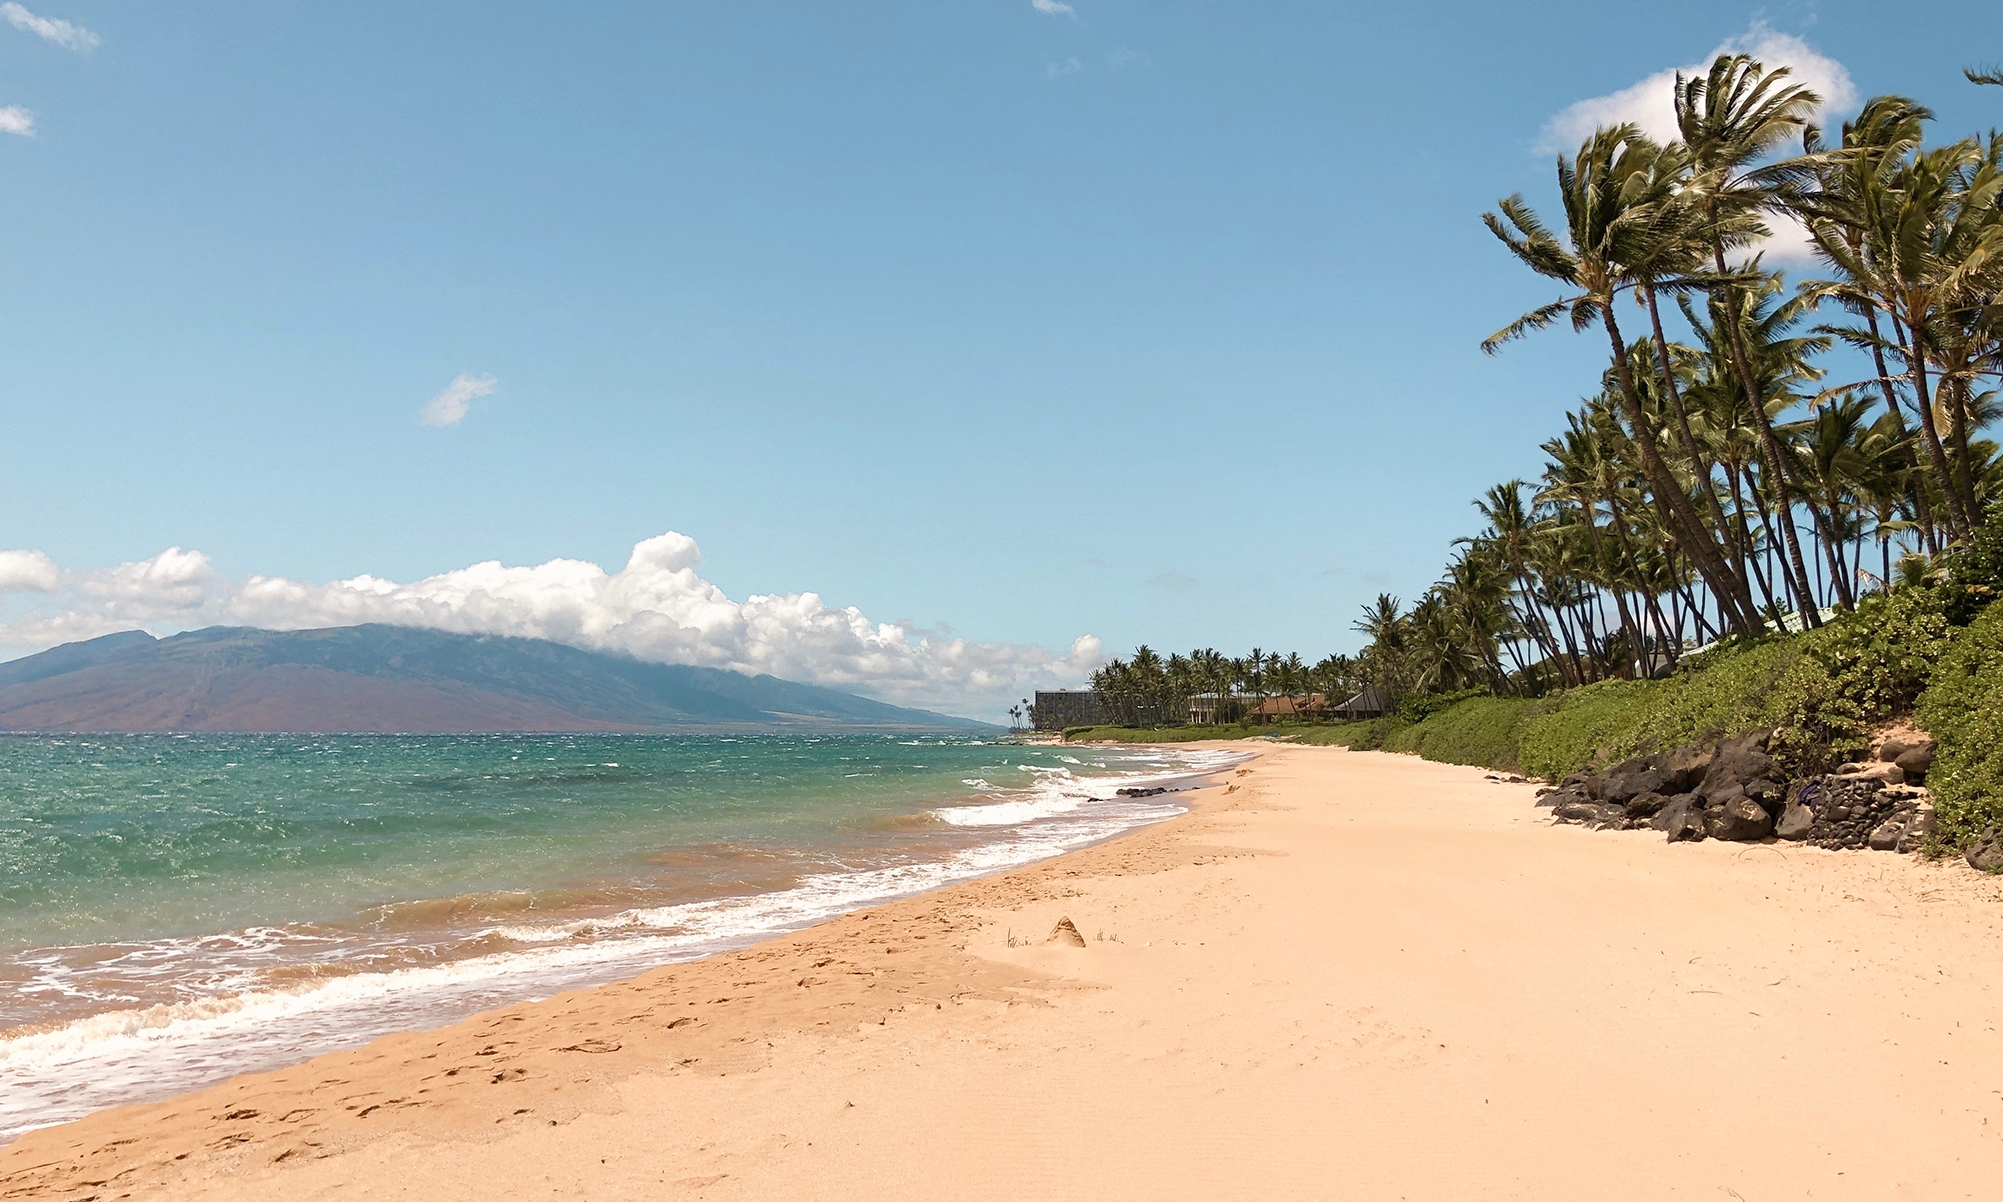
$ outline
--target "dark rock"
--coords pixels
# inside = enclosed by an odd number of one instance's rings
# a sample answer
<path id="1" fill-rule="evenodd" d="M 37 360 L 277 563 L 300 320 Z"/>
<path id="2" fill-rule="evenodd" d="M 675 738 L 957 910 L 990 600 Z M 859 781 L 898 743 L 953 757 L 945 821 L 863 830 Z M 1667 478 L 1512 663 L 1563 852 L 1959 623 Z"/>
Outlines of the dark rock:
<path id="1" fill-rule="evenodd" d="M 1606 800 L 1611 790 L 1623 787 L 1626 779 L 1647 768 L 1644 760 L 1633 758 L 1607 768 L 1590 778 L 1584 786 L 1595 799 Z M 1623 802 L 1634 794 L 1630 792 L 1618 799 Z"/>
<path id="2" fill-rule="evenodd" d="M 1714 838 L 1735 841 L 1754 841 L 1765 837 L 1772 830 L 1773 820 L 1764 807 L 1742 794 L 1721 807 L 1707 810 L 1708 832 Z"/>
<path id="3" fill-rule="evenodd" d="M 1934 759 L 1934 746 L 1930 743 L 1905 750 L 1892 761 L 1904 774 L 1908 781 L 1923 781 L 1930 769 Z"/>
<path id="4" fill-rule="evenodd" d="M 1721 779 L 1708 779 L 1698 788 L 1698 795 L 1704 799 L 1710 809 L 1717 809 L 1726 804 L 1746 798 L 1745 788 L 1741 782 L 1735 780 Z"/>
<path id="5" fill-rule="evenodd" d="M 1735 738 L 1723 740 L 1718 747 L 1716 755 L 1705 775 L 1705 783 L 1708 787 L 1715 781 L 1728 780 L 1742 782 L 1766 776 L 1772 766 L 1772 759 L 1766 750 L 1769 734 L 1765 731 L 1755 731 Z"/>
<path id="6" fill-rule="evenodd" d="M 1936 812 L 1930 805 L 1917 806 L 1911 819 L 1906 824 L 1897 850 L 1902 853 L 1918 852 L 1924 849 L 1929 841 L 1938 832 L 1938 820 Z"/>
<path id="7" fill-rule="evenodd" d="M 1707 826 L 1701 802 L 1695 795 L 1686 794 L 1673 799 L 1651 822 L 1651 826 L 1664 831 L 1668 842 L 1701 841 L 1707 836 Z"/>
<path id="8" fill-rule="evenodd" d="M 1603 807 L 1591 800 L 1581 799 L 1567 801 L 1555 807 L 1553 813 L 1555 820 L 1562 822 L 1584 822 L 1597 821 L 1603 817 Z"/>
<path id="9" fill-rule="evenodd" d="M 1625 806 L 1625 813 L 1630 818 L 1645 818 L 1652 817 L 1668 804 L 1670 799 L 1662 794 L 1653 791 L 1643 793 L 1629 800 Z"/>
<path id="10" fill-rule="evenodd" d="M 1705 740 L 1670 751 L 1663 756 L 1658 769 L 1665 774 L 1668 791 L 1673 792 L 1689 791 L 1702 781 L 1717 755 L 1717 743 L 1713 740 Z"/>
<path id="11" fill-rule="evenodd" d="M 1643 768 L 1637 771 L 1610 775 L 1601 793 L 1602 798 L 1610 804 L 1624 805 L 1642 794 L 1661 791 L 1666 785 L 1664 774 L 1654 768 Z"/>
<path id="12" fill-rule="evenodd" d="M 1765 777 L 1759 777 L 1746 782 L 1743 787 L 1744 794 L 1760 804 L 1771 813 L 1778 814 L 1785 805 L 1786 797 L 1786 789 L 1778 783 Z"/>
<path id="13" fill-rule="evenodd" d="M 1790 841 L 1800 841 L 1806 838 L 1815 821 L 1814 813 L 1804 805 L 1790 804 L 1785 807 L 1774 828 L 1774 835 L 1780 839 Z"/>
<path id="14" fill-rule="evenodd" d="M 1702 804 L 1700 799 L 1691 794 L 1685 793 L 1670 798 L 1663 808 L 1651 817 L 1648 824 L 1656 830 L 1667 831 L 1672 823 L 1683 810 L 1693 807 L 1701 813 Z"/>
<path id="15" fill-rule="evenodd" d="M 2003 845 L 1999 845 L 1998 830 L 1991 828 L 1964 852 L 1966 861 L 1971 867 L 1984 872 L 2003 873 Z"/>
<path id="16" fill-rule="evenodd" d="M 1881 822 L 1872 830 L 1867 839 L 1867 845 L 1870 849 L 1880 851 L 1895 851 L 1898 847 L 1905 830 L 1905 823 L 1896 817 Z"/>
<path id="17" fill-rule="evenodd" d="M 1877 758 L 1885 762 L 1897 762 L 1909 751 L 1923 751 L 1931 753 L 1936 745 L 1930 736 L 1921 733 L 1910 736 L 1889 738 L 1880 747 Z"/>

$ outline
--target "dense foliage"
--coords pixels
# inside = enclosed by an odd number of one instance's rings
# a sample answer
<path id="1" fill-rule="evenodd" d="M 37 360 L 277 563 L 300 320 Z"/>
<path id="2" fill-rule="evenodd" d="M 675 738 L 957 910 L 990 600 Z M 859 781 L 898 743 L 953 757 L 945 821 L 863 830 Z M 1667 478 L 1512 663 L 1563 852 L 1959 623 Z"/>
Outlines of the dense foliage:
<path id="1" fill-rule="evenodd" d="M 1930 685 L 1920 699 L 1918 722 L 1938 739 L 1937 759 L 1928 779 L 1940 820 L 1940 842 L 1949 847 L 1959 847 L 2003 821 L 2003 606 L 1991 606 L 1954 640 L 1934 669 Z"/>
<path id="2" fill-rule="evenodd" d="M 1520 195 L 1503 200 L 1484 221 L 1512 255 L 1561 292 L 1485 340 L 1487 352 L 1560 322 L 1604 341 L 1607 359 L 1545 452 L 1539 478 L 1498 483 L 1476 502 L 1484 528 L 1458 543 L 1442 578 L 1411 606 L 1381 594 L 1355 623 L 1368 645 L 1331 680 L 1376 686 L 1392 713 L 1325 738 L 1557 778 L 1590 763 L 1764 727 L 1782 768 L 1796 775 L 1827 770 L 1865 751 L 1874 728 L 1914 712 L 1941 743 L 1933 784 L 1950 846 L 2003 821 L 2003 605 L 2003 488 L 2003 453 L 1984 433 L 2003 409 L 2003 132 L 1927 145 L 1930 111 L 1906 97 L 1875 97 L 1829 138 L 1809 123 L 1820 98 L 1746 55 L 1722 55 L 1701 76 L 1675 79 L 1676 139 L 1658 143 L 1630 124 L 1600 129 L 1557 163 L 1558 220 L 1547 224 Z M 1821 268 L 1792 282 L 1757 252 L 1780 221 L 1805 229 Z M 1241 671 L 1228 692 L 1259 695 Z"/>
<path id="3" fill-rule="evenodd" d="M 1116 658 L 1092 674 L 1091 685 L 1117 725 L 1134 728 L 1177 726 L 1190 721 L 1190 704 L 1193 698 L 1205 697 L 1216 722 L 1231 723 L 1248 716 L 1270 697 L 1306 698 L 1318 695 L 1340 703 L 1359 688 L 1356 663 L 1345 655 L 1331 655 L 1310 666 L 1296 652 L 1284 656 L 1256 647 L 1244 658 L 1229 657 L 1211 648 L 1163 657 L 1144 644 L 1128 659 Z"/>
<path id="4" fill-rule="evenodd" d="M 1503 200 L 1485 222 L 1515 257 L 1562 292 L 1488 338 L 1487 351 L 1561 321 L 1605 341 L 1607 363 L 1559 434 L 1546 443 L 1542 476 L 1495 485 L 1476 504 L 1486 526 L 1459 544 L 1442 579 L 1408 610 L 1388 594 L 1364 609 L 1359 672 L 1397 695 L 1481 687 L 1503 696 L 1667 674 L 1694 645 L 1817 626 L 1901 581 L 1921 581 L 1957 543 L 1982 579 L 1963 581 L 1950 617 L 1965 623 L 2003 578 L 2003 533 L 1979 535 L 1975 524 L 2003 484 L 1997 445 L 1979 435 L 1999 411 L 1994 385 L 2003 365 L 2003 134 L 1927 146 L 1928 109 L 1899 96 L 1875 97 L 1829 141 L 1808 122 L 1819 98 L 1787 76 L 1740 54 L 1674 86 L 1679 138 L 1658 144 L 1630 124 L 1600 129 L 1556 165 L 1562 220 L 1549 225 L 1519 196 Z M 1823 270 L 1793 284 L 1755 252 L 1781 220 L 1806 228 Z"/>

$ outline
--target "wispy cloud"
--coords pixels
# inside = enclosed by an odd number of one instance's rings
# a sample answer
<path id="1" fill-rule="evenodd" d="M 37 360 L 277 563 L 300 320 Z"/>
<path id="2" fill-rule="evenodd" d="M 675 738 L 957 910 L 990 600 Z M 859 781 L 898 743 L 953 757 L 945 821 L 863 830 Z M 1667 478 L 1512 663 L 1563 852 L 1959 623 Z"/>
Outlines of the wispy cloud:
<path id="1" fill-rule="evenodd" d="M 142 626 L 160 634 L 218 624 L 300 629 L 378 622 L 459 632 L 542 638 L 578 647 L 620 652 L 651 662 L 713 666 L 860 691 L 884 700 L 996 717 L 1030 689 L 1078 685 L 1103 659 L 1101 640 L 1085 634 L 1060 653 L 1029 645 L 974 642 L 938 628 L 870 621 L 857 608 L 831 605 L 815 592 L 750 596 L 738 603 L 700 575 L 702 555 L 694 539 L 673 531 L 639 542 L 616 573 L 580 559 L 554 559 L 536 566 L 507 566 L 493 560 L 407 583 L 366 575 L 325 583 L 262 576 L 228 579 L 201 552 L 174 547 L 146 560 L 100 569 L 62 569 L 39 551 L 0 551 L 0 593 L 24 594 L 0 620 L 0 645 L 36 648 Z"/>
<path id="2" fill-rule="evenodd" d="M 1053 16 L 1072 16 L 1075 20 L 1076 14 L 1074 9 L 1071 5 L 1055 0 L 1031 0 L 1031 5 L 1037 12 Z"/>
<path id="3" fill-rule="evenodd" d="M 30 137 L 34 136 L 35 131 L 33 117 L 29 111 L 18 106 L 0 107 L 0 133 L 4 133 Z"/>
<path id="4" fill-rule="evenodd" d="M 0 16 L 16 28 L 35 35 L 72 51 L 87 52 L 100 44 L 100 38 L 94 32 L 61 19 L 39 16 L 18 3 L 9 0 L 0 4 Z"/>
<path id="5" fill-rule="evenodd" d="M 1054 78 L 1082 72 L 1083 64 L 1075 56 L 1060 61 L 1047 63 L 1047 73 L 1049 77 Z"/>
<path id="6" fill-rule="evenodd" d="M 1792 81 L 1807 85 L 1822 98 L 1818 116 L 1826 121 L 1829 115 L 1848 112 L 1858 104 L 1857 90 L 1844 64 L 1813 49 L 1801 38 L 1767 28 L 1757 21 L 1745 34 L 1725 41 L 1698 62 L 1659 71 L 1624 89 L 1571 104 L 1550 119 L 1544 128 L 1537 148 L 1542 153 L 1572 150 L 1600 127 L 1632 122 L 1657 142 L 1678 137 L 1673 98 L 1676 76 L 1704 75 L 1718 55 L 1746 53 L 1770 69 L 1787 66 Z M 1806 264 L 1814 261 L 1812 246 L 1803 228 L 1786 218 L 1769 219 L 1774 234 L 1758 247 L 1771 264 Z"/>
<path id="7" fill-rule="evenodd" d="M 461 373 L 451 383 L 424 406 L 421 417 L 422 424 L 437 427 L 449 427 L 457 425 L 467 414 L 472 400 L 493 394 L 498 382 L 494 377 Z"/>

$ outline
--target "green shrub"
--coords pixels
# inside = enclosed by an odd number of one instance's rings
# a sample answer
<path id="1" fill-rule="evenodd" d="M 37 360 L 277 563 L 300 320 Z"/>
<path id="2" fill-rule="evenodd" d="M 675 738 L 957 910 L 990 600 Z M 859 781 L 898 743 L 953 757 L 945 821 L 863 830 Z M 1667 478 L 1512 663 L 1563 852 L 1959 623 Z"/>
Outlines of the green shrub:
<path id="1" fill-rule="evenodd" d="M 1467 689 L 1448 693 L 1429 693 L 1408 695 L 1397 704 L 1395 711 L 1397 717 L 1408 723 L 1422 722 L 1433 715 L 1444 712 L 1469 699 L 1490 696 L 1484 689 Z"/>
<path id="2" fill-rule="evenodd" d="M 1573 689 L 1560 696 L 1550 708 L 1527 718 L 1517 736 L 1518 767 L 1525 773 L 1555 780 L 1588 764 L 1601 750 L 1620 755 L 1635 742 L 1637 727 L 1666 682 L 1609 680 Z"/>
<path id="3" fill-rule="evenodd" d="M 1381 741 L 1383 750 L 1412 753 L 1436 762 L 1481 766 L 1515 772 L 1519 770 L 1518 733 L 1525 718 L 1555 704 L 1547 700 L 1502 698 L 1476 694 L 1434 714 L 1419 723 L 1389 732 Z"/>
<path id="4" fill-rule="evenodd" d="M 1795 691 L 1782 685 L 1802 655 L 1804 640 L 1798 637 L 1745 642 L 1734 648 L 1718 649 L 1663 681 L 1605 681 L 1568 692 L 1550 710 L 1529 717 L 1519 737 L 1519 762 L 1523 771 L 1555 780 L 1604 756 L 1609 761 L 1675 747 L 1717 734 L 1733 734 L 1778 725 Z"/>
<path id="5" fill-rule="evenodd" d="M 1337 745 L 1360 751 L 1382 749 L 1387 739 L 1409 724 L 1401 718 L 1394 715 L 1355 721 L 1322 728 L 1323 736 L 1312 741 L 1328 745 Z"/>
<path id="6" fill-rule="evenodd" d="M 1968 545 L 1946 555 L 1947 581 L 1944 587 L 1947 617 L 1955 625 L 1968 625 L 1992 601 L 2003 594 L 2003 503 L 1991 507 Z"/>
<path id="7" fill-rule="evenodd" d="M 1988 608 L 1952 642 L 1935 667 L 1930 685 L 1920 698 L 1917 720 L 1937 741 L 1936 759 L 1927 779 L 1940 819 L 1939 843 L 1949 848 L 1961 847 L 1992 825 L 2003 824 L 2003 605 Z"/>
<path id="8" fill-rule="evenodd" d="M 1821 630 L 1798 639 L 1802 651 L 1780 683 L 1774 752 L 1786 768 L 1797 775 L 1826 770 L 1866 752 L 1872 727 L 1912 711 L 1953 637 L 1942 595 L 1931 588 L 1903 588 L 1889 597 L 1876 596 L 1863 600 L 1856 612 L 1841 615 Z"/>

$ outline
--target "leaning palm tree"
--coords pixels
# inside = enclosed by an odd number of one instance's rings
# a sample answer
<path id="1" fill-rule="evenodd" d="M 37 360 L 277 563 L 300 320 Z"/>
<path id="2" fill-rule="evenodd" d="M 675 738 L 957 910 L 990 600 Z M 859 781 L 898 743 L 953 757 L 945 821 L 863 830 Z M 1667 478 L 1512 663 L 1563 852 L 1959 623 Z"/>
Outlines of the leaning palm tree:
<path id="1" fill-rule="evenodd" d="M 1495 354 L 1505 343 L 1568 315 L 1575 331 L 1600 323 L 1609 339 L 1618 389 L 1654 500 L 1665 509 L 1665 521 L 1688 551 L 1733 630 L 1749 633 L 1757 627 L 1757 615 L 1744 582 L 1735 578 L 1714 536 L 1667 465 L 1633 377 L 1627 345 L 1615 314 L 1615 299 L 1638 285 L 1640 266 L 1657 253 L 1660 207 L 1679 203 L 1670 183 L 1653 169 L 1661 150 L 1632 124 L 1600 129 L 1582 145 L 1574 159 L 1559 158 L 1558 177 L 1566 218 L 1566 240 L 1555 237 L 1518 194 L 1504 200 L 1484 220 L 1492 232 L 1528 267 L 1575 290 L 1573 294 L 1529 312 L 1483 341 L 1483 350 Z"/>
<path id="2" fill-rule="evenodd" d="M 1809 226 L 1820 252 L 1847 277 L 1845 288 L 1886 318 L 1893 338 L 1868 337 L 1855 329 L 1844 334 L 1849 341 L 1889 351 L 1903 361 L 1928 460 L 1936 475 L 1952 536 L 1967 537 L 1977 518 L 1968 443 L 1972 423 L 1966 403 L 1974 378 L 1991 365 L 1995 326 L 1993 308 L 2003 256 L 2003 222 L 1996 207 L 2003 198 L 2003 143 L 1982 144 L 1973 138 L 1930 150 L 1912 149 L 1891 173 L 1867 172 L 1854 181 L 1863 194 L 1852 212 L 1828 209 L 1813 216 Z M 1947 411 L 1945 437 L 1937 406 Z M 1937 379 L 1929 367 L 1936 364 L 1942 369 Z"/>
<path id="3" fill-rule="evenodd" d="M 1720 55 L 1703 77 L 1676 78 L 1675 105 L 1679 131 L 1692 159 L 1688 201 L 1703 215 L 1703 242 L 1714 267 L 1712 291 L 1726 313 L 1742 312 L 1739 277 L 1728 265 L 1728 251 L 1754 244 L 1771 233 L 1763 219 L 1796 192 L 1806 168 L 1790 161 L 1765 163 L 1771 152 L 1803 129 L 1822 99 L 1809 88 L 1788 82 L 1788 68 L 1767 69 L 1748 55 Z M 1732 365 L 1751 402 L 1767 477 L 1776 495 L 1776 511 L 1790 514 L 1796 500 L 1787 475 L 1782 445 L 1770 422 L 1748 352 L 1736 327 L 1726 330 Z M 1805 565 L 1791 519 L 1781 525 L 1787 559 L 1797 589 L 1805 596 L 1810 592 Z M 1756 259 L 1743 274 L 1762 277 Z M 1803 612 L 1810 625 L 1819 624 L 1811 606 Z"/>

